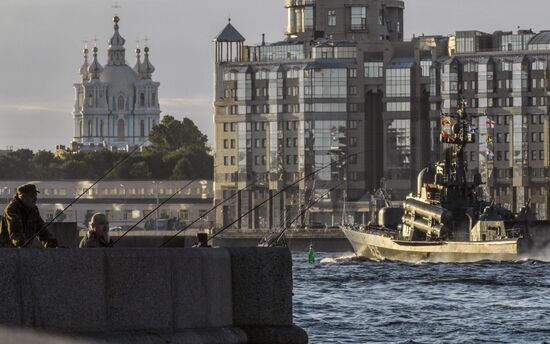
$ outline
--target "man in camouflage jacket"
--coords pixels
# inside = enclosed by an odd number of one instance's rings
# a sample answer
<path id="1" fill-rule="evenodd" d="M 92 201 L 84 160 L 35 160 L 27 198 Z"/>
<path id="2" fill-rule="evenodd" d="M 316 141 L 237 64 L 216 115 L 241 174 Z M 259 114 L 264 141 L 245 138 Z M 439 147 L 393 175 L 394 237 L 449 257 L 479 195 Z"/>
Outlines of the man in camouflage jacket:
<path id="1" fill-rule="evenodd" d="M 32 238 L 36 235 L 39 239 L 44 247 L 48 248 L 57 247 L 58 244 L 56 240 L 47 230 L 43 228 L 45 224 L 41 217 L 38 209 L 36 205 L 38 191 L 35 185 L 31 184 L 25 184 L 17 188 L 17 193 L 8 206 L 4 209 L 0 226 L 0 248 L 12 248 L 23 247 Z"/>

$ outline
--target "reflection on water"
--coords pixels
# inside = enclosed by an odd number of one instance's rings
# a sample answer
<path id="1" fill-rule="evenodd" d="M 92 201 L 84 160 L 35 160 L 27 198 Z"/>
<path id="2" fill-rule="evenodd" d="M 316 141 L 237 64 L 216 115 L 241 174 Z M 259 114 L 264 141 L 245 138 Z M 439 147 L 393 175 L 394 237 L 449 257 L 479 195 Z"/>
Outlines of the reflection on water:
<path id="1" fill-rule="evenodd" d="M 311 343 L 541 343 L 550 343 L 550 264 L 532 260 L 513 263 L 483 262 L 474 264 L 409 264 L 365 261 L 356 259 L 352 253 L 334 254 L 317 254 L 317 265 L 308 265 L 307 253 L 294 253 L 294 306 L 295 322 L 309 333 Z"/>

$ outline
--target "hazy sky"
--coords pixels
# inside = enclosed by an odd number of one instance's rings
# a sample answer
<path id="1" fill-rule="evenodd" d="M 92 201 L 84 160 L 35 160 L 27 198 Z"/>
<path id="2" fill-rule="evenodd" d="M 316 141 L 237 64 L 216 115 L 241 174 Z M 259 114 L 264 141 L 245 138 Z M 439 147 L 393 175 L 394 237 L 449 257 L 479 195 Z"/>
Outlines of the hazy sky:
<path id="1" fill-rule="evenodd" d="M 107 41 L 112 35 L 113 0 L 0 0 L 0 145 L 0 149 L 7 147 L 52 150 L 56 144 L 68 144 L 72 137 L 73 125 L 71 112 L 74 100 L 73 83 L 79 82 L 78 70 L 83 62 L 82 53 L 83 41 L 97 37 L 101 64 L 106 64 Z M 134 48 L 137 40 L 148 36 L 151 62 L 157 67 L 153 78 L 161 83 L 159 98 L 163 114 L 171 114 L 177 118 L 190 117 L 213 142 L 212 97 L 212 76 L 213 50 L 212 39 L 226 24 L 228 15 L 250 45 L 259 42 L 263 32 L 269 42 L 280 40 L 286 23 L 286 14 L 281 0 L 119 0 L 120 32 L 126 40 L 127 62 L 131 67 L 135 64 Z M 448 34 L 457 30 L 474 29 L 489 32 L 497 30 L 514 30 L 519 26 L 536 30 L 550 29 L 548 18 L 550 0 L 406 0 L 405 37 L 415 34 Z"/>

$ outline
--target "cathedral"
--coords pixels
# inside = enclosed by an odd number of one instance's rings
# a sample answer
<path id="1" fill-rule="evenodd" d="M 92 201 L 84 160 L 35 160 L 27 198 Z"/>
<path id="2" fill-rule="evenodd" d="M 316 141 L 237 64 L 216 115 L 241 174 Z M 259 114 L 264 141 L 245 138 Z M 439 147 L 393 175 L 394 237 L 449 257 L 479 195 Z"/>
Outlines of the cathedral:
<path id="1" fill-rule="evenodd" d="M 149 59 L 149 49 L 146 45 L 143 50 L 144 55 L 142 62 L 141 50 L 136 48 L 136 63 L 133 69 L 126 64 L 125 51 L 125 39 L 119 34 L 119 16 L 114 16 L 114 34 L 108 42 L 108 58 L 107 63 L 104 67 L 98 60 L 98 47 L 94 46 L 92 52 L 92 62 L 89 62 L 89 48 L 84 48 L 84 63 L 80 69 L 81 82 L 74 85 L 76 98 L 73 112 L 74 124 L 74 137 L 71 146 L 71 151 L 91 151 L 103 149 L 116 150 L 125 150 L 138 145 L 148 145 L 148 137 L 151 130 L 159 121 L 161 111 L 159 106 L 158 91 L 160 84 L 152 80 L 152 75 L 155 69 Z"/>

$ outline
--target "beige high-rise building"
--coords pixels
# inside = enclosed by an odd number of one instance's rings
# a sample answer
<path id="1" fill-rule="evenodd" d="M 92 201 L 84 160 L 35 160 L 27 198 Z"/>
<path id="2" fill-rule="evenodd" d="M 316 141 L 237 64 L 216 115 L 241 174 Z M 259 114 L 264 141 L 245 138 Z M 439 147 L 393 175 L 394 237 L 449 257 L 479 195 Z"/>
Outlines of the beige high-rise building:
<path id="1" fill-rule="evenodd" d="M 375 190 L 383 185 L 394 200 L 402 199 L 416 187 L 416 174 L 429 163 L 445 158 L 439 138 L 442 132 L 441 113 L 454 112 L 459 95 L 466 98 L 482 138 L 470 158 L 470 169 L 473 173 L 483 170 L 489 196 L 517 208 L 530 198 L 545 219 L 548 207 L 545 188 L 547 184 L 548 147 L 542 142 L 548 133 L 547 104 L 548 33 L 535 34 L 530 31 L 485 33 L 474 31 L 458 32 L 449 36 L 419 36 L 404 42 L 403 0 L 352 0 L 344 2 L 327 0 L 286 0 L 284 4 L 288 12 L 287 37 L 278 42 L 246 45 L 245 39 L 230 22 L 215 39 L 214 95 L 216 148 L 215 159 L 215 201 L 219 202 L 238 192 L 238 196 L 233 198 L 217 210 L 216 219 L 218 228 L 227 225 L 287 186 L 299 182 L 235 223 L 239 228 L 262 228 L 283 226 L 313 200 L 340 183 L 345 182 L 314 206 L 298 221 L 304 225 L 339 225 L 345 206 L 355 222 L 368 222 L 372 216 L 369 202 Z M 349 157 L 345 164 L 336 163 L 318 173 L 314 179 L 299 181 L 302 177 L 343 157 Z M 495 147 L 487 145 L 489 132 L 482 122 L 495 119 Z"/>

